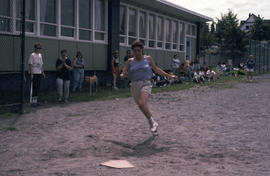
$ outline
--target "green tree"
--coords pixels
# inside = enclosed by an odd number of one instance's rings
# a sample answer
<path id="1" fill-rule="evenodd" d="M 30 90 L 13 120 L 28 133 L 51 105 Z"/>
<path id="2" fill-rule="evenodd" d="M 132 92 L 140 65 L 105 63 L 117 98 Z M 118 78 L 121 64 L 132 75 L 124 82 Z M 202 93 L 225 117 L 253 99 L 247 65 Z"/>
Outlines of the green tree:
<path id="1" fill-rule="evenodd" d="M 212 45 L 213 45 L 215 41 L 214 40 L 215 31 L 214 26 L 213 28 L 214 23 L 211 24 L 211 31 L 209 31 L 209 24 L 204 22 L 205 23 L 201 23 L 200 28 L 200 49 L 203 50 L 207 49 Z"/>
<path id="2" fill-rule="evenodd" d="M 210 44 L 209 37 L 208 39 L 209 33 L 209 28 L 208 24 L 204 22 L 205 23 L 201 23 L 200 26 L 200 50 L 204 50 L 208 48 L 209 48 Z"/>
<path id="3" fill-rule="evenodd" d="M 267 28 L 268 27 L 264 25 L 263 20 L 259 15 L 258 17 L 256 17 L 250 33 L 250 35 L 253 40 L 257 40 L 261 41 L 266 39 L 267 37 L 267 32 L 266 34 Z"/>
<path id="4" fill-rule="evenodd" d="M 246 50 L 246 46 L 248 43 L 248 41 L 244 32 L 240 30 L 239 20 L 237 19 L 237 15 L 235 14 L 229 9 L 228 13 L 224 15 L 221 15 L 221 19 L 217 19 L 216 30 L 216 35 L 217 41 L 221 47 L 221 51 L 228 54 L 227 55 L 231 57 L 229 58 L 235 59 L 235 57 L 240 55 Z"/>

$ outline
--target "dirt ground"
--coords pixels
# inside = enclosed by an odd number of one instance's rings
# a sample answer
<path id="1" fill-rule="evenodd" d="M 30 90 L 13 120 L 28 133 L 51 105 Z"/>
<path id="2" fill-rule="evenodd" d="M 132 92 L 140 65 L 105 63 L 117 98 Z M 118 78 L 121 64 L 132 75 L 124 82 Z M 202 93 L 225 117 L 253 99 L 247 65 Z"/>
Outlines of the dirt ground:
<path id="1" fill-rule="evenodd" d="M 154 118 L 159 122 L 159 137 L 153 137 L 149 130 L 147 121 L 137 107 L 132 98 L 127 98 L 105 101 L 79 103 L 47 108 L 41 108 L 32 113 L 26 114 L 19 118 L 15 125 L 16 131 L 0 131 L 0 176 L 143 176 L 252 176 L 270 176 L 270 168 L 270 75 L 265 75 L 256 78 L 255 82 L 245 82 L 223 88 L 217 88 L 199 87 L 177 92 L 154 94 L 150 101 L 150 106 L 153 111 Z M 124 159 L 136 166 L 130 169 L 116 169 L 100 166 L 100 163 L 114 159 Z M 10 120 L 0 118 L 0 129 L 6 128 Z"/>

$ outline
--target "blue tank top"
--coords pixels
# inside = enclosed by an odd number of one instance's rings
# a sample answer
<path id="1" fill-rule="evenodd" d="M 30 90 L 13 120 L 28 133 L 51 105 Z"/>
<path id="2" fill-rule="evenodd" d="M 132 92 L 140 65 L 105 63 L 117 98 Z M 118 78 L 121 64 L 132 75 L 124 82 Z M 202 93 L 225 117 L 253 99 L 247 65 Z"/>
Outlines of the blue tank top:
<path id="1" fill-rule="evenodd" d="M 146 57 L 140 61 L 137 61 L 133 58 L 131 59 L 130 64 L 128 75 L 130 80 L 133 81 L 146 80 L 150 80 L 152 77 L 152 69 Z"/>

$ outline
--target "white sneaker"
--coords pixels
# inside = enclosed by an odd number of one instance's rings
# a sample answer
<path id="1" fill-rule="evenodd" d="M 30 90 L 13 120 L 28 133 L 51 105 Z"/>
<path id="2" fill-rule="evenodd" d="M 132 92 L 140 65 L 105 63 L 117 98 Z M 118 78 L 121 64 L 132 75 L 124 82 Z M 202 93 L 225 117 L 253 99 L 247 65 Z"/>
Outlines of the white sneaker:
<path id="1" fill-rule="evenodd" d="M 157 134 L 157 130 L 158 126 L 159 126 L 157 122 L 153 120 L 155 119 L 151 118 L 149 120 L 150 129 L 153 134 Z"/>
<path id="2" fill-rule="evenodd" d="M 118 87 L 114 87 L 114 90 L 119 90 L 119 88 Z"/>

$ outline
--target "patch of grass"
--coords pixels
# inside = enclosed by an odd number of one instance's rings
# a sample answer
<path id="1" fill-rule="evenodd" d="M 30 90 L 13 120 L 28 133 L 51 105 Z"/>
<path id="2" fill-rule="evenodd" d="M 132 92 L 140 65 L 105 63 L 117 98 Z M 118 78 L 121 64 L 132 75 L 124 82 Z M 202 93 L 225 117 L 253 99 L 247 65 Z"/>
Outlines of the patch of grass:
<path id="1" fill-rule="evenodd" d="M 5 112 L 5 113 L 0 114 L 0 118 L 11 118 L 17 115 L 14 113 L 9 112 Z"/>
<path id="2" fill-rule="evenodd" d="M 17 129 L 16 128 L 11 126 L 11 127 L 6 128 L 7 131 L 17 131 Z"/>
<path id="3" fill-rule="evenodd" d="M 81 102 L 94 101 L 113 100 L 111 99 L 130 97 L 131 95 L 129 88 L 116 90 L 113 90 L 109 88 L 100 88 L 98 92 L 93 92 L 93 96 L 90 96 L 88 91 L 72 93 L 71 91 L 69 98 L 70 102 Z M 241 77 L 223 77 L 214 82 L 206 82 L 201 84 L 197 84 L 192 82 L 185 82 L 181 84 L 174 84 L 170 86 L 162 87 L 154 87 L 153 89 L 153 93 L 167 92 L 178 91 L 188 89 L 198 85 L 203 86 L 207 86 L 215 88 L 229 88 L 233 87 L 233 84 L 228 84 L 228 82 L 235 82 L 235 83 L 242 79 Z M 45 92 L 41 94 L 40 95 L 39 102 L 46 104 L 54 104 L 58 103 L 57 100 L 57 95 L 56 91 L 52 92 Z"/>
<path id="4" fill-rule="evenodd" d="M 207 86 L 211 88 L 223 89 L 226 88 L 233 88 L 237 83 L 242 82 L 240 83 L 245 83 L 245 80 L 246 76 L 241 76 L 239 75 L 238 77 L 226 76 L 224 77 L 222 76 L 214 82 L 213 81 L 209 82 L 205 82 L 201 84 L 197 84 L 192 82 L 185 82 L 181 84 L 174 84 L 170 86 L 162 87 L 154 87 L 153 89 L 153 93 L 167 92 L 178 91 L 188 89 L 197 86 Z M 109 88 L 100 87 L 98 92 L 93 92 L 93 96 L 90 96 L 88 91 L 73 93 L 71 91 L 69 101 L 73 103 L 76 102 L 100 101 L 107 100 L 113 100 L 111 99 L 130 97 L 131 95 L 129 88 L 117 90 L 113 90 Z M 42 92 L 39 97 L 39 102 L 43 105 L 53 106 L 57 104 L 58 104 L 57 99 L 57 93 L 56 91 L 52 91 L 50 92 Z M 0 114 L 1 117 L 11 117 L 14 115 L 11 113 Z M 26 103 L 28 103 L 29 99 L 30 98 L 26 98 Z M 32 111 L 33 109 L 29 110 Z"/>

